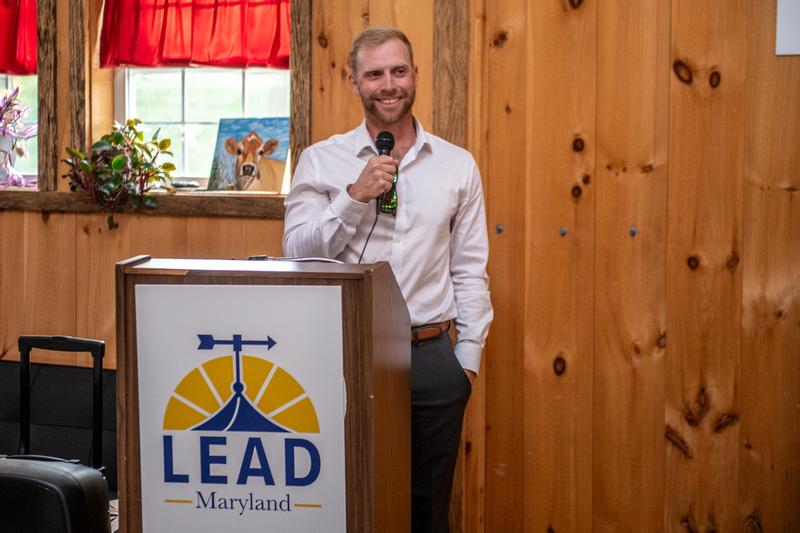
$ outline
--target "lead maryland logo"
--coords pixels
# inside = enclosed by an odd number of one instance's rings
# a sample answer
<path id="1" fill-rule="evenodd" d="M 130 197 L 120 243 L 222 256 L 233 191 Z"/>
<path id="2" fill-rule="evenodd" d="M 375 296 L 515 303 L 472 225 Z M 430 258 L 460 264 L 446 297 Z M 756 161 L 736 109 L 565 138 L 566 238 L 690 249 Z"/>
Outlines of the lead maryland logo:
<path id="1" fill-rule="evenodd" d="M 238 510 L 240 515 L 249 510 L 292 511 L 291 493 L 285 492 L 292 488 L 309 487 L 317 481 L 322 467 L 319 450 L 313 441 L 296 434 L 320 434 L 320 428 L 314 404 L 300 383 L 284 369 L 259 356 L 241 354 L 245 346 L 268 351 L 277 344 L 270 336 L 265 340 L 244 340 L 240 334 L 229 340 L 220 340 L 202 333 L 197 350 L 211 350 L 218 346 L 230 345 L 234 353 L 209 359 L 187 373 L 178 383 L 166 404 L 163 423 L 163 480 L 165 484 L 213 486 L 219 490 L 196 491 L 192 500 L 170 499 L 166 503 L 193 503 L 195 508 Z M 224 488 L 248 488 L 250 492 L 231 494 L 220 492 Z M 280 494 L 262 498 L 264 489 L 280 489 Z M 186 463 L 185 457 L 195 457 L 194 462 Z"/>

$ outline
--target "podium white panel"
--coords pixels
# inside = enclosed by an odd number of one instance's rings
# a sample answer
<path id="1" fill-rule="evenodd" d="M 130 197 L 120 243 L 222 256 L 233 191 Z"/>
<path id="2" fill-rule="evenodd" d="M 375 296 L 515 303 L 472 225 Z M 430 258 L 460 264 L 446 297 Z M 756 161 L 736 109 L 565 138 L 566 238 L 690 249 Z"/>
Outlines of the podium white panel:
<path id="1" fill-rule="evenodd" d="M 136 340 L 138 352 L 139 437 L 141 453 L 141 504 L 143 532 L 150 533 L 177 531 L 208 532 L 344 532 L 346 527 L 344 394 L 341 286 L 197 285 L 162 285 L 136 285 Z"/>

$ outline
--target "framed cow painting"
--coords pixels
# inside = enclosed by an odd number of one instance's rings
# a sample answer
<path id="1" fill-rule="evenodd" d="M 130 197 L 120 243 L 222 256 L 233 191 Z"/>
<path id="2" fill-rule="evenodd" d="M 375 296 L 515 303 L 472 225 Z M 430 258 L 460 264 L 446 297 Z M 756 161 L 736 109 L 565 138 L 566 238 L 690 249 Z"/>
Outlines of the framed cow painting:
<path id="1" fill-rule="evenodd" d="M 289 146 L 289 117 L 272 118 L 248 118 L 220 119 L 215 151 L 208 183 L 208 190 L 231 190 L 281 193 L 283 185 Z"/>

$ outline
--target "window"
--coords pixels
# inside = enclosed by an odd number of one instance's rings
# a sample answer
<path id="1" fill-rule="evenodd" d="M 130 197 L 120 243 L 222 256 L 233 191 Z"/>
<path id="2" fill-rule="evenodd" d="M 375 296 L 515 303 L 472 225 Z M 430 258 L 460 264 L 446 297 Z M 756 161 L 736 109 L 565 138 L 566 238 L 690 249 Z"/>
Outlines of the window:
<path id="1" fill-rule="evenodd" d="M 285 70 L 253 68 L 247 69 L 204 68 L 119 68 L 117 76 L 117 121 L 135 117 L 144 121 L 146 135 L 150 135 L 160 128 L 159 138 L 167 137 L 172 140 L 173 163 L 178 167 L 174 174 L 179 182 L 183 178 L 204 188 L 209 176 L 216 143 L 219 118 L 268 117 L 288 117 L 290 113 L 290 72 Z M 286 193 L 289 169 L 287 164 L 283 188 Z"/>
<path id="2" fill-rule="evenodd" d="M 30 109 L 24 119 L 24 124 L 38 124 L 38 79 L 36 75 L 12 75 L 0 74 L 0 94 L 4 94 L 15 87 L 20 86 L 20 100 Z M 28 156 L 24 158 L 18 157 L 14 164 L 14 168 L 23 175 L 30 176 L 36 176 L 38 172 L 38 135 L 27 140 L 26 145 Z"/>

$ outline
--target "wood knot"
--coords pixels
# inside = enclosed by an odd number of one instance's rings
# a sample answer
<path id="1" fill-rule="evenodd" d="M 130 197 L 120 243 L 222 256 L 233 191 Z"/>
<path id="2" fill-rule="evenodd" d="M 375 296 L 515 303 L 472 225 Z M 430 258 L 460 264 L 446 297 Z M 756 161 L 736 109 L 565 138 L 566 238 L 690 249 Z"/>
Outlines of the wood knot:
<path id="1" fill-rule="evenodd" d="M 784 189 L 784 190 L 791 193 L 799 191 L 797 190 L 799 189 L 795 186 L 792 185 L 788 186 Z"/>
<path id="2" fill-rule="evenodd" d="M 778 309 L 775 314 L 776 318 L 780 319 L 784 317 L 784 312 L 782 309 Z"/>
<path id="3" fill-rule="evenodd" d="M 648 173 L 653 171 L 654 170 L 654 166 L 651 164 L 647 164 L 641 167 L 642 174 L 643 173 Z"/>
<path id="4" fill-rule="evenodd" d="M 50 215 L 51 214 L 47 211 L 42 211 L 41 216 L 42 220 L 45 224 L 49 221 Z"/>
<path id="5" fill-rule="evenodd" d="M 667 335 L 665 331 L 664 333 L 662 333 L 658 339 L 657 344 L 658 347 L 662 349 L 666 347 L 667 345 Z"/>
<path id="6" fill-rule="evenodd" d="M 665 438 L 682 453 L 685 457 L 690 459 L 693 458 L 693 454 L 688 444 L 682 436 L 675 429 L 668 425 L 667 424 L 665 431 Z"/>
<path id="7" fill-rule="evenodd" d="M 508 34 L 506 30 L 502 30 L 495 34 L 494 38 L 490 41 L 490 47 L 495 48 L 499 48 L 503 46 L 508 39 Z"/>
<path id="8" fill-rule="evenodd" d="M 715 424 L 714 429 L 714 433 L 719 433 L 729 426 L 737 422 L 738 420 L 738 415 L 735 413 L 727 413 L 720 416 L 720 417 Z"/>
<path id="9" fill-rule="evenodd" d="M 548 533 L 555 533 L 555 531 L 552 525 L 548 525 L 547 532 Z"/>
<path id="10" fill-rule="evenodd" d="M 582 188 L 578 185 L 576 185 L 572 187 L 571 192 L 572 197 L 576 198 L 576 199 L 580 197 L 582 194 Z"/>
<path id="11" fill-rule="evenodd" d="M 348 73 L 347 69 L 343 68 L 342 68 L 340 72 L 340 75 L 342 79 L 343 79 L 347 78 L 348 74 Z"/>
<path id="12" fill-rule="evenodd" d="M 569 0 L 570 7 L 573 9 L 577 9 L 582 5 L 583 1 L 584 0 Z"/>
<path id="13" fill-rule="evenodd" d="M 566 360 L 561 356 L 559 356 L 554 359 L 553 366 L 554 371 L 557 376 L 561 376 L 565 373 L 566 369 Z"/>
<path id="14" fill-rule="evenodd" d="M 738 264 L 739 264 L 740 260 L 740 259 L 738 255 L 734 250 L 729 257 L 726 262 L 726 267 L 729 269 L 735 269 Z"/>
<path id="15" fill-rule="evenodd" d="M 328 41 L 327 37 L 324 32 L 321 32 L 318 36 L 318 42 L 320 46 L 324 49 L 328 47 Z"/>
<path id="16" fill-rule="evenodd" d="M 752 444 L 748 442 L 747 441 L 744 445 L 745 449 L 750 450 L 752 450 Z"/>
<path id="17" fill-rule="evenodd" d="M 88 236 L 89 234 L 90 236 L 90 228 L 88 224 L 87 224 L 82 227 L 82 229 L 83 233 Z"/>
<path id="18" fill-rule="evenodd" d="M 687 533 L 698 533 L 699 531 L 695 522 L 691 515 L 686 515 L 681 517 L 680 524 L 686 529 Z"/>
<path id="19" fill-rule="evenodd" d="M 709 77 L 709 85 L 714 89 L 715 89 L 720 85 L 721 81 L 721 74 L 717 71 L 712 71 Z"/>
<path id="20" fill-rule="evenodd" d="M 680 81 L 685 84 L 691 84 L 693 80 L 693 74 L 691 69 L 686 63 L 681 60 L 676 60 L 673 64 L 673 70 L 675 74 Z"/>
<path id="21" fill-rule="evenodd" d="M 512 109 L 510 106 L 511 105 L 506 105 L 505 110 L 506 113 L 509 114 L 511 113 Z"/>
<path id="22" fill-rule="evenodd" d="M 335 69 L 336 68 L 336 64 L 333 60 L 330 64 L 331 69 Z"/>
<path id="23" fill-rule="evenodd" d="M 591 178 L 589 174 L 585 174 L 582 178 L 582 181 L 584 185 L 589 185 L 590 183 Z"/>
<path id="24" fill-rule="evenodd" d="M 641 353 L 641 348 L 639 343 L 634 342 L 632 345 L 632 349 L 633 351 L 636 355 L 640 355 Z"/>
<path id="25" fill-rule="evenodd" d="M 467 440 L 466 442 L 465 440 L 465 446 L 464 451 L 465 449 L 465 454 L 469 454 L 471 451 L 472 446 L 471 441 Z"/>
<path id="26" fill-rule="evenodd" d="M 753 512 L 748 515 L 745 521 L 745 529 L 746 533 L 763 533 L 763 529 L 760 518 L 760 513 L 756 508 Z"/>
<path id="27" fill-rule="evenodd" d="M 693 427 L 697 427 L 709 411 L 710 407 L 710 401 L 708 395 L 704 386 L 701 386 L 698 391 L 695 400 L 696 410 L 692 409 L 688 404 L 684 407 L 684 418 L 689 425 Z"/>
<path id="28" fill-rule="evenodd" d="M 687 263 L 688 267 L 692 270 L 696 270 L 700 265 L 700 262 L 697 256 L 692 255 L 688 258 Z"/>
<path id="29" fill-rule="evenodd" d="M 579 137 L 573 140 L 572 144 L 572 148 L 574 152 L 581 152 L 583 151 L 585 147 L 585 143 L 583 139 Z"/>

